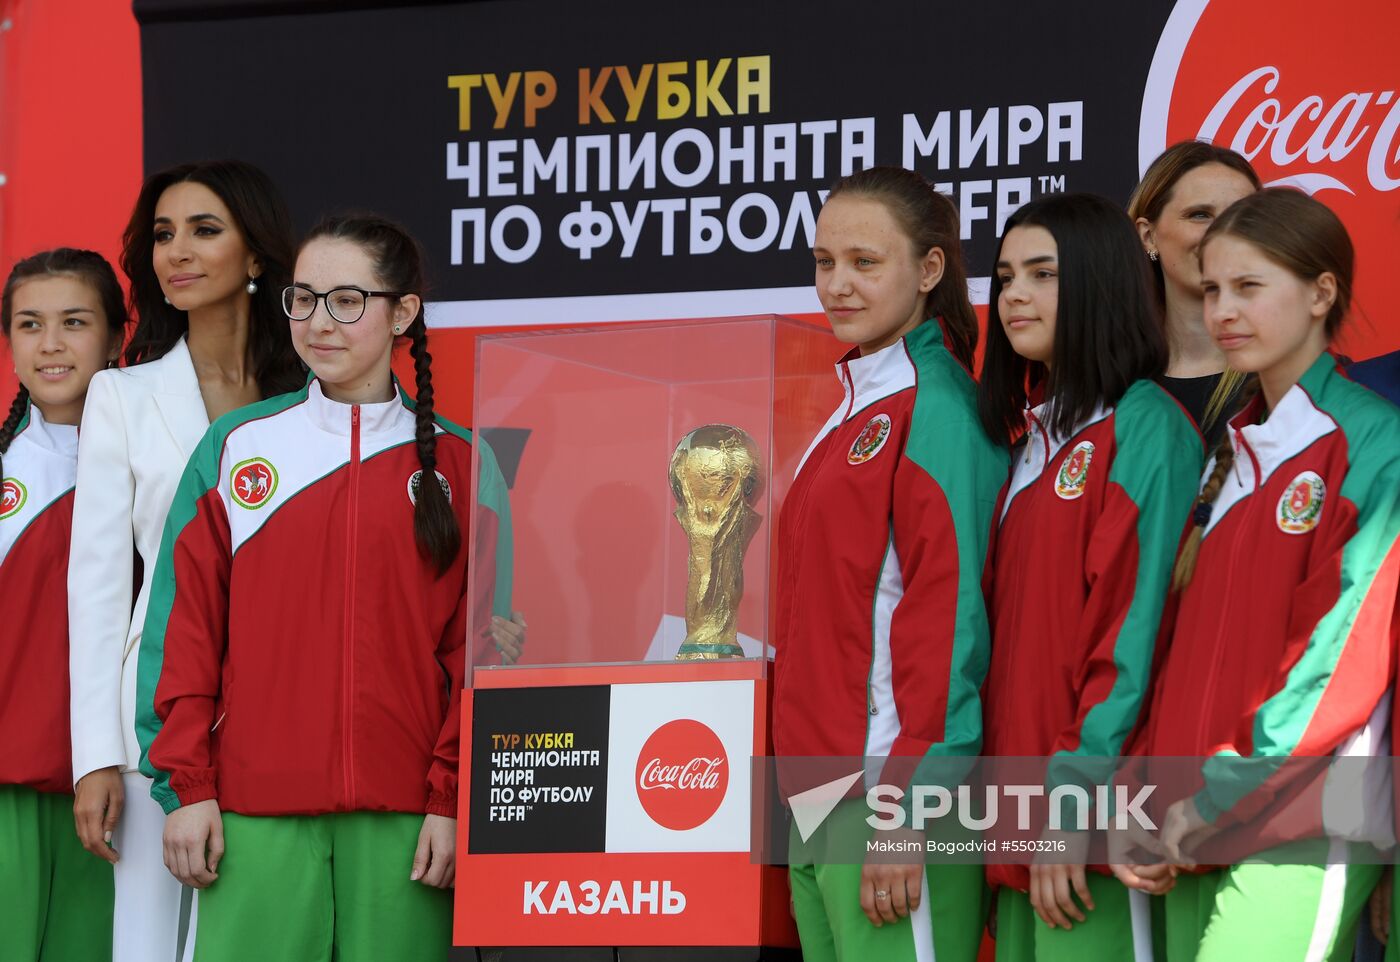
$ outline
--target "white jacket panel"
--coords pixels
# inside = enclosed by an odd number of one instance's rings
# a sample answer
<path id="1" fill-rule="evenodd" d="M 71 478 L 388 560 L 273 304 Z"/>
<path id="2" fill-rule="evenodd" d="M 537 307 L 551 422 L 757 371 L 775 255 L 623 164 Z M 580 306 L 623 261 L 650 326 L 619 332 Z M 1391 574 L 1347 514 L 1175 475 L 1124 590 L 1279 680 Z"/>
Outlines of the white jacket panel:
<path id="1" fill-rule="evenodd" d="M 104 371 L 92 378 L 80 430 L 68 584 L 73 775 L 75 783 L 89 772 L 114 765 L 125 771 L 137 771 L 141 754 L 134 728 L 137 668 L 140 639 L 154 567 L 168 510 L 189 456 L 208 426 L 207 414 L 186 342 L 182 338 L 165 357 L 129 368 Z M 133 609 L 134 551 L 140 554 L 146 575 Z"/>

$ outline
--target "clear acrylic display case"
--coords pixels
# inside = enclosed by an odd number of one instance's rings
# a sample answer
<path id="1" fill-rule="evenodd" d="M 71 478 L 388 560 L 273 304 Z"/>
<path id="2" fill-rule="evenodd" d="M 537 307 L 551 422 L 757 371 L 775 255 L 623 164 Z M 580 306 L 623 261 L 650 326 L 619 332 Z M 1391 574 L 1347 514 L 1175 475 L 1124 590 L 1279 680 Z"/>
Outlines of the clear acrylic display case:
<path id="1" fill-rule="evenodd" d="M 827 329 L 784 317 L 760 316 L 592 327 L 480 336 L 477 345 L 473 423 L 476 436 L 490 446 L 507 485 L 511 519 L 511 571 L 499 571 L 484 539 L 494 539 L 492 521 L 474 507 L 470 626 L 489 623 L 490 585 L 508 576 L 511 607 L 528 624 L 520 666 L 673 661 L 685 638 L 691 541 L 679 520 L 669 472 L 678 442 L 697 427 L 717 424 L 738 427 L 750 437 L 761 480 L 750 496 L 752 537 L 742 559 L 742 599 L 735 607 L 736 639 L 747 659 L 771 657 L 771 600 L 777 565 L 777 523 L 783 500 L 803 454 L 842 396 L 832 365 L 844 350 Z M 474 670 L 503 666 L 495 647 L 479 636 L 472 645 Z M 473 475 L 482 470 L 479 445 Z"/>

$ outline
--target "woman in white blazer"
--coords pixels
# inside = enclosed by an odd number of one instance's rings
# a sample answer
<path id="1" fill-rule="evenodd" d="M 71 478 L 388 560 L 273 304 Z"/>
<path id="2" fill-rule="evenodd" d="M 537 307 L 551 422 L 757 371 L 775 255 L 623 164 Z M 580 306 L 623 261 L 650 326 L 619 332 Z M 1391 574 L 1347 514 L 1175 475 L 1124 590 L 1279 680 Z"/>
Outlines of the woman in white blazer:
<path id="1" fill-rule="evenodd" d="M 140 753 L 134 727 L 137 663 L 150 580 L 139 575 L 153 570 L 170 502 L 190 454 L 213 418 L 251 402 L 301 387 L 305 377 L 280 308 L 280 291 L 288 281 L 295 240 L 287 208 L 267 174 L 248 164 L 229 161 L 186 165 L 154 174 L 144 183 L 124 237 L 122 265 L 130 280 L 130 303 L 139 320 L 122 367 L 94 377 L 81 423 L 69 577 L 71 711 L 77 831 L 88 851 L 115 864 L 114 962 L 176 962 L 193 942 L 189 917 L 193 898 L 165 869 L 162 844 L 164 812 L 149 796 L 149 780 L 139 772 Z"/>

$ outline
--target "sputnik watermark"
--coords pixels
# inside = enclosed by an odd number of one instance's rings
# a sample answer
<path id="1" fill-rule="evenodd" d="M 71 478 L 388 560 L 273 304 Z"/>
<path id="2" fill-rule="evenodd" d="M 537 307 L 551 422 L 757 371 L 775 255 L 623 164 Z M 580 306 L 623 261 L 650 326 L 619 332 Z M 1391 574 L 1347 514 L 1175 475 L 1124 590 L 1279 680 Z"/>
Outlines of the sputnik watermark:
<path id="1" fill-rule="evenodd" d="M 1195 864 L 1393 864 L 1397 863 L 1395 785 L 1400 784 L 1400 756 L 1241 757 L 1226 755 L 1196 756 L 1091 757 L 1062 755 L 1032 757 L 784 757 L 754 759 L 755 798 L 769 810 L 768 830 L 752 857 L 766 864 L 860 864 L 872 859 L 899 860 L 922 851 L 927 861 L 1013 865 L 1062 861 L 1066 864 L 1158 864 L 1172 848 Z"/>
<path id="2" fill-rule="evenodd" d="M 1127 831 L 1131 820 L 1142 829 L 1155 832 L 1158 827 L 1143 808 L 1155 789 L 1154 785 L 1140 786 L 1130 799 L 1128 786 L 1096 785 L 1091 796 L 1086 786 L 1062 785 L 1049 789 L 1040 784 L 981 785 L 982 816 L 976 816 L 973 807 L 973 786 L 959 784 L 953 792 L 943 786 L 914 786 L 910 792 L 896 785 L 879 784 L 866 791 L 866 803 L 873 813 L 865 820 L 872 829 L 890 831 L 908 826 L 917 831 L 924 831 L 929 821 L 941 819 L 955 812 L 958 822 L 969 831 L 984 831 L 999 826 L 1002 796 L 1016 801 L 1016 831 L 1032 830 L 1031 799 L 1048 796 L 1048 828 L 1052 830 L 1073 829 L 1084 831 L 1090 829 L 1090 808 L 1094 816 L 1094 829 Z M 1075 811 L 1074 820 L 1070 825 L 1063 824 L 1066 809 Z M 907 812 L 903 802 L 907 796 L 913 800 Z"/>

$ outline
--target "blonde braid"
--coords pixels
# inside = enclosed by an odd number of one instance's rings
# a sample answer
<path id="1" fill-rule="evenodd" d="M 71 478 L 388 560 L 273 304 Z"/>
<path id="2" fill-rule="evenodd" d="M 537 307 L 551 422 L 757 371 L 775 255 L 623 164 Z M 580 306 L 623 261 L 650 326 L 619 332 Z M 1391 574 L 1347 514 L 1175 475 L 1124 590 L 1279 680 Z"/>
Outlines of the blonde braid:
<path id="1" fill-rule="evenodd" d="M 1192 528 L 1180 550 L 1173 572 L 1172 590 L 1181 591 L 1191 582 L 1206 526 L 1209 522 L 1213 506 L 1234 463 L 1235 452 L 1228 428 L 1214 452 L 1214 466 L 1195 503 L 1192 515 Z M 1246 407 L 1258 391 L 1258 378 L 1250 378 L 1240 394 L 1240 408 Z"/>

